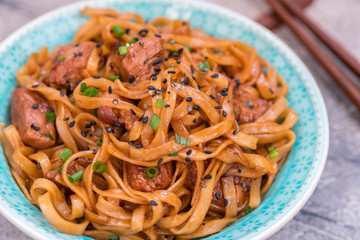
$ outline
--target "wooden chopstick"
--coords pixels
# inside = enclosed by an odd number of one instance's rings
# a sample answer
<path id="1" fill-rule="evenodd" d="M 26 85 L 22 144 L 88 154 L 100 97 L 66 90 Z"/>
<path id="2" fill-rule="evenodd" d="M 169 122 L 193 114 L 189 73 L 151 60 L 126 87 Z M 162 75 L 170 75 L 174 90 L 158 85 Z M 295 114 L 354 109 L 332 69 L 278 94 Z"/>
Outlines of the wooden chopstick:
<path id="1" fill-rule="evenodd" d="M 289 0 L 282 0 L 283 4 L 296 16 L 323 42 L 329 49 L 331 49 L 334 54 L 339 58 L 360 78 L 360 63 L 348 52 L 338 43 L 331 37 L 327 34 L 316 24 L 309 18 L 305 15 L 300 5 L 293 1 Z"/>
<path id="2" fill-rule="evenodd" d="M 276 29 L 280 24 L 281 26 L 281 21 L 277 15 L 273 12 L 270 12 L 263 15 L 256 19 L 256 21 L 264 26 L 269 29 L 272 30 Z M 314 1 L 312 0 L 292 0 L 295 1 L 296 5 L 303 9 L 304 8 L 311 4 Z"/>
<path id="3" fill-rule="evenodd" d="M 332 77 L 340 88 L 341 88 L 358 109 L 360 110 L 360 91 L 354 83 L 346 75 L 340 68 L 331 58 L 325 51 L 305 29 L 288 11 L 278 0 L 266 0 L 272 7 L 274 11 L 279 17 L 293 32 L 300 39 L 313 55 Z"/>

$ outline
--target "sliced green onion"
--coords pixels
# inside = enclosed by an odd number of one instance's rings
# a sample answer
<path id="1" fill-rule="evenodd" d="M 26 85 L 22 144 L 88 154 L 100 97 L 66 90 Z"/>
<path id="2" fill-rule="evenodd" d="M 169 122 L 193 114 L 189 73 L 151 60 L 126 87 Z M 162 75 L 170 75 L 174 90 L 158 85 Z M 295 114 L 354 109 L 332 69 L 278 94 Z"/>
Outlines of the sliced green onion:
<path id="1" fill-rule="evenodd" d="M 178 153 L 178 151 L 172 153 L 170 153 L 169 156 L 176 156 Z"/>
<path id="2" fill-rule="evenodd" d="M 190 53 L 192 51 L 190 46 L 189 45 L 185 45 L 185 46 L 188 50 Z"/>
<path id="3" fill-rule="evenodd" d="M 158 168 L 156 167 L 149 167 L 146 172 L 146 177 L 150 179 L 154 178 L 158 173 Z"/>
<path id="4" fill-rule="evenodd" d="M 103 137 L 101 135 L 97 140 L 97 146 L 101 146 L 103 141 Z"/>
<path id="5" fill-rule="evenodd" d="M 93 170 L 96 172 L 101 174 L 105 172 L 107 168 L 105 164 L 100 161 L 96 161 L 93 166 Z"/>
<path id="6" fill-rule="evenodd" d="M 188 146 L 192 145 L 191 144 L 191 143 L 190 139 L 189 139 L 179 136 L 175 133 L 175 141 L 176 143 Z"/>
<path id="7" fill-rule="evenodd" d="M 120 25 L 116 25 L 114 26 L 113 26 L 112 30 L 118 38 L 122 37 L 125 33 L 125 32 L 121 27 Z"/>
<path id="8" fill-rule="evenodd" d="M 272 159 L 276 157 L 279 153 L 277 150 L 274 150 L 270 152 L 270 154 L 269 158 Z"/>
<path id="9" fill-rule="evenodd" d="M 48 121 L 55 121 L 56 119 L 56 117 L 55 112 L 47 111 L 46 113 L 46 117 Z"/>
<path id="10" fill-rule="evenodd" d="M 268 151 L 271 152 L 275 150 L 274 146 L 272 146 L 268 148 Z"/>
<path id="11" fill-rule="evenodd" d="M 251 210 L 252 208 L 249 206 L 247 206 L 247 207 L 244 211 L 245 214 L 248 214 Z"/>
<path id="12" fill-rule="evenodd" d="M 223 54 L 224 52 L 220 50 L 214 50 L 214 53 L 217 54 Z"/>
<path id="13" fill-rule="evenodd" d="M 152 117 L 150 121 L 149 120 L 149 124 L 153 129 L 155 132 L 156 130 L 159 125 L 161 121 L 161 120 L 157 114 L 155 113 Z"/>
<path id="14" fill-rule="evenodd" d="M 237 111 L 233 110 L 235 111 L 233 111 L 234 115 L 237 115 Z"/>
<path id="15" fill-rule="evenodd" d="M 137 40 L 133 38 L 133 39 L 130 40 L 126 43 L 130 45 L 136 42 L 137 42 Z"/>
<path id="16" fill-rule="evenodd" d="M 53 141 L 54 139 L 54 137 L 50 134 L 43 134 L 43 135 Z"/>
<path id="17" fill-rule="evenodd" d="M 73 98 L 71 98 L 70 102 L 73 103 L 75 102 L 75 99 Z"/>
<path id="18" fill-rule="evenodd" d="M 59 56 L 58 58 L 58 62 L 60 62 L 64 60 L 65 60 L 65 56 Z"/>
<path id="19" fill-rule="evenodd" d="M 206 71 L 211 69 L 210 65 L 207 61 L 203 63 L 198 65 L 199 69 L 202 71 Z"/>
<path id="20" fill-rule="evenodd" d="M 58 170 L 58 171 L 61 175 L 62 169 L 62 167 L 64 166 L 60 166 Z"/>
<path id="21" fill-rule="evenodd" d="M 246 106 L 250 108 L 253 108 L 254 106 L 253 102 L 251 101 L 249 101 L 245 103 Z"/>
<path id="22" fill-rule="evenodd" d="M 71 150 L 67 148 L 58 156 L 64 161 L 65 161 L 73 154 Z"/>
<path id="23" fill-rule="evenodd" d="M 120 76 L 116 75 L 112 75 L 114 76 L 110 76 L 109 79 L 110 80 L 114 82 L 116 79 L 120 79 Z"/>
<path id="24" fill-rule="evenodd" d="M 109 236 L 109 240 L 119 240 L 120 239 L 119 236 L 115 235 L 111 235 L 113 236 Z"/>
<path id="25" fill-rule="evenodd" d="M 85 219 L 85 216 L 81 216 L 83 217 L 76 218 L 76 222 L 78 223 L 82 223 Z"/>
<path id="26" fill-rule="evenodd" d="M 92 87 L 88 88 L 84 91 L 83 95 L 85 96 L 92 97 L 96 97 L 98 95 L 99 91 L 98 89 L 94 88 L 90 88 Z"/>
<path id="27" fill-rule="evenodd" d="M 86 83 L 81 83 L 80 90 L 82 92 L 84 92 L 85 91 L 87 86 Z"/>
<path id="28" fill-rule="evenodd" d="M 79 180 L 83 177 L 83 171 L 81 170 L 72 175 L 68 177 L 69 181 L 72 183 L 74 183 Z"/>
<path id="29" fill-rule="evenodd" d="M 156 104 L 157 107 L 163 107 L 164 105 L 164 101 L 166 100 L 162 99 L 157 99 Z"/>
<path id="30" fill-rule="evenodd" d="M 118 48 L 119 54 L 123 56 L 128 54 L 128 52 L 126 46 L 121 46 Z"/>

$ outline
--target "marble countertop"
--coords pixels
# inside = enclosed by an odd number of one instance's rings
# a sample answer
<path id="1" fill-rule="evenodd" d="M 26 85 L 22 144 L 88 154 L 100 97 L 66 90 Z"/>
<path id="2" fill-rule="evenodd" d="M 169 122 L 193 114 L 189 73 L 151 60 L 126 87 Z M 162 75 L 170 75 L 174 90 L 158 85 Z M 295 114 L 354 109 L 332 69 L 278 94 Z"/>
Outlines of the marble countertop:
<path id="1" fill-rule="evenodd" d="M 360 239 L 360 188 L 358 184 L 360 180 L 360 114 L 327 74 L 288 28 L 282 26 L 274 32 L 295 51 L 311 71 L 320 87 L 326 103 L 330 124 L 330 145 L 328 159 L 324 172 L 314 193 L 302 210 L 287 224 L 278 232 L 272 236 L 270 240 L 285 239 L 305 240 L 352 239 Z M 312 18 L 332 36 L 349 50 L 360 62 L 360 27 L 359 22 L 360 0 L 315 0 L 306 11 Z M 61 6 L 74 2 L 76 0 L 0 0 L 0 41 L 27 22 L 44 13 Z M 268 6 L 264 4 L 264 0 L 208 0 L 232 9 L 249 17 L 254 18 L 269 10 Z M 24 234 L 0 215 L 0 239 L 31 239 Z"/>

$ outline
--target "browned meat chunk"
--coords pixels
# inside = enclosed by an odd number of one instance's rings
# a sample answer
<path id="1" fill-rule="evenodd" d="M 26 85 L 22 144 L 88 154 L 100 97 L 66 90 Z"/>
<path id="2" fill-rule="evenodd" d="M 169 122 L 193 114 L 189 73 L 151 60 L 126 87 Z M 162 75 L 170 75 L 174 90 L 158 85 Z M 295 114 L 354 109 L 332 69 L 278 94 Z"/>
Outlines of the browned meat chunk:
<path id="1" fill-rule="evenodd" d="M 251 182 L 251 180 L 238 176 L 233 176 L 235 186 L 236 184 L 237 186 L 237 191 L 236 189 L 238 207 L 239 206 L 243 204 L 248 191 L 248 186 L 250 186 Z M 221 178 L 216 184 L 213 190 L 211 203 L 217 207 L 221 209 L 225 207 L 224 204 L 224 199 L 223 188 L 221 180 Z M 197 175 L 197 168 L 195 162 L 194 162 L 189 165 L 189 171 L 186 178 L 185 187 L 189 189 L 191 191 L 193 191 L 195 186 Z M 210 163 L 210 161 L 206 160 L 204 164 L 204 168 L 206 169 Z M 240 167 L 236 164 L 232 167 L 237 169 Z M 228 176 L 227 172 L 224 176 Z"/>
<path id="2" fill-rule="evenodd" d="M 24 143 L 30 146 L 35 148 L 40 149 L 48 148 L 54 145 L 56 137 L 55 123 L 47 120 L 46 113 L 49 109 L 47 101 L 39 94 L 28 90 L 23 88 L 19 88 L 14 91 L 11 100 L 11 117 L 12 123 L 18 130 L 21 138 Z"/>
<path id="3" fill-rule="evenodd" d="M 58 84 L 58 85 L 67 87 L 72 91 L 80 81 L 84 79 L 82 72 L 86 67 L 87 63 L 92 51 L 96 47 L 96 43 L 92 42 L 85 42 L 79 45 L 68 44 L 61 47 L 57 53 L 54 62 L 49 78 L 45 80 L 47 84 L 54 83 Z M 64 57 L 63 61 L 59 61 L 59 60 Z"/>
<path id="4" fill-rule="evenodd" d="M 68 175 L 72 175 L 77 172 L 81 170 L 84 171 L 92 162 L 92 160 L 84 157 L 81 157 L 75 160 L 70 163 L 67 169 L 67 173 Z"/>
<path id="5" fill-rule="evenodd" d="M 105 123 L 109 124 L 113 126 L 119 123 L 121 127 L 125 127 L 128 131 L 129 130 L 133 127 L 133 125 L 137 118 L 130 111 L 126 110 L 113 108 L 106 106 L 98 108 L 98 109 L 97 113 L 100 120 Z M 110 97 L 116 99 L 122 99 L 118 96 L 119 95 L 106 93 L 101 96 L 106 97 Z"/>
<path id="6" fill-rule="evenodd" d="M 240 90 L 235 90 L 234 92 L 233 99 L 234 109 L 237 113 L 235 117 L 236 117 L 237 120 L 240 120 L 240 123 L 247 123 L 254 122 L 259 118 L 272 106 L 272 102 L 256 97 L 250 94 Z"/>
<path id="7" fill-rule="evenodd" d="M 139 191 L 146 192 L 152 192 L 156 190 L 166 189 L 170 185 L 173 172 L 172 162 L 168 162 L 157 167 L 158 171 L 157 175 L 154 178 L 150 179 L 146 176 L 147 169 L 149 168 L 127 163 L 127 174 L 129 183 L 132 188 Z"/>
<path id="8" fill-rule="evenodd" d="M 112 58 L 112 66 L 115 72 L 123 77 L 123 79 L 129 79 L 132 75 L 137 83 L 145 80 L 150 80 L 151 76 L 156 73 L 154 69 L 156 67 L 153 63 L 155 59 L 161 58 L 163 53 L 163 47 L 162 45 L 163 41 L 161 38 L 153 37 L 149 37 L 140 40 L 127 48 L 128 52 L 127 56 L 122 56 L 116 53 Z"/>

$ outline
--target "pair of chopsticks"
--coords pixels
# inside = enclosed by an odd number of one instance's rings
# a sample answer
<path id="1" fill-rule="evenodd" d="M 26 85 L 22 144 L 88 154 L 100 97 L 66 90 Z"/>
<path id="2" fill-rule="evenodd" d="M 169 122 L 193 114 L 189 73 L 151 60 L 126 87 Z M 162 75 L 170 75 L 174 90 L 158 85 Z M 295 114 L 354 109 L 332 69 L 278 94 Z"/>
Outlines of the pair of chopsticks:
<path id="1" fill-rule="evenodd" d="M 341 88 L 358 109 L 360 110 L 360 90 L 344 72 L 316 40 L 316 39 L 309 34 L 309 30 L 321 41 L 351 70 L 360 78 L 360 63 L 353 57 L 349 53 L 327 34 L 309 18 L 304 13 L 301 7 L 295 2 L 291 0 L 266 0 L 272 6 L 273 10 L 276 14 L 292 31 L 303 43 L 324 68 L 332 77 L 340 88 Z M 307 28 L 303 27 L 300 21 L 304 24 Z"/>

